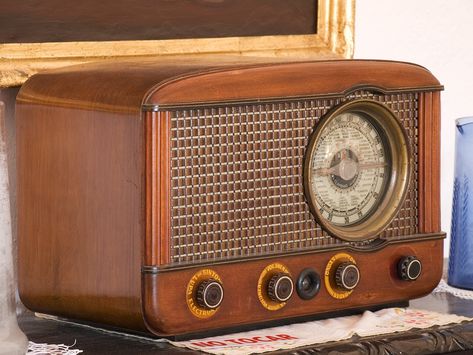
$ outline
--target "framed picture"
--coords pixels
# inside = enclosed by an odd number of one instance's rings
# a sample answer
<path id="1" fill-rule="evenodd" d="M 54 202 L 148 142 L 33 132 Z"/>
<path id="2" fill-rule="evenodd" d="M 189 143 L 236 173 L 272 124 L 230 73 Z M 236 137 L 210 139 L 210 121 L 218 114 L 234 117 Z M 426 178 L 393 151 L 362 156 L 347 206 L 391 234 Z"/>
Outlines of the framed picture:
<path id="1" fill-rule="evenodd" d="M 123 57 L 148 56 L 220 54 L 273 57 L 351 58 L 353 54 L 354 18 L 355 0 L 158 0 L 139 0 L 103 1 L 87 0 L 65 3 L 60 0 L 43 0 L 40 7 L 36 0 L 3 0 L 0 5 L 0 88 L 19 86 L 31 75 L 41 70 L 91 61 Z"/>

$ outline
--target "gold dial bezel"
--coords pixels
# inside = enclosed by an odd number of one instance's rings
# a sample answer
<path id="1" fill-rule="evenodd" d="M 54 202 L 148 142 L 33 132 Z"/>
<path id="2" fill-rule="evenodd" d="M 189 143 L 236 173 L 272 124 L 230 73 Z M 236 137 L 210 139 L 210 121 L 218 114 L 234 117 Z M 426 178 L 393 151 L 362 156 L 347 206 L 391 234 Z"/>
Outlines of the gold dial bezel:
<path id="1" fill-rule="evenodd" d="M 374 238 L 383 231 L 396 215 L 405 199 L 407 192 L 411 174 L 410 150 L 407 136 L 397 117 L 388 107 L 374 100 L 361 99 L 347 102 L 330 111 L 318 122 L 314 131 L 310 138 L 304 161 L 304 190 L 309 207 L 319 225 L 332 235 L 347 241 L 362 241 Z M 385 144 L 391 155 L 391 174 L 387 181 L 383 196 L 372 213 L 358 223 L 346 226 L 337 226 L 321 215 L 316 205 L 315 194 L 311 187 L 313 176 L 311 168 L 315 148 L 325 129 L 337 116 L 347 112 L 357 112 L 367 115 L 369 120 L 377 129 L 381 130 L 386 139 Z"/>

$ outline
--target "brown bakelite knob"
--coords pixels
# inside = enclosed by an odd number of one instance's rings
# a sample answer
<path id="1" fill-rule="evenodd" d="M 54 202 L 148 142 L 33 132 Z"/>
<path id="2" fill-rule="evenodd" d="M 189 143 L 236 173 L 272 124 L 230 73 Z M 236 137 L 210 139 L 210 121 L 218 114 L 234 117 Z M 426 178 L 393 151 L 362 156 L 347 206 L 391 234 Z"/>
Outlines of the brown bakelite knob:
<path id="1" fill-rule="evenodd" d="M 268 286 L 268 295 L 271 300 L 278 302 L 284 302 L 288 300 L 292 296 L 294 285 L 293 287 L 293 282 L 289 275 L 284 273 L 280 273 L 273 276 L 270 280 Z"/>
<path id="2" fill-rule="evenodd" d="M 337 286 L 342 289 L 349 291 L 355 288 L 359 282 L 360 278 L 360 272 L 357 266 L 350 262 L 344 262 L 337 267 L 335 275 L 335 281 Z"/>
<path id="3" fill-rule="evenodd" d="M 422 270 L 422 265 L 420 261 L 414 256 L 407 256 L 400 259 L 398 263 L 398 275 L 400 279 L 407 281 L 413 281 L 417 279 L 420 275 Z"/>
<path id="4" fill-rule="evenodd" d="M 196 298 L 197 304 L 201 307 L 207 309 L 215 309 L 220 305 L 223 300 L 224 293 L 222 285 L 214 279 L 209 279 L 200 283 L 197 289 Z"/>

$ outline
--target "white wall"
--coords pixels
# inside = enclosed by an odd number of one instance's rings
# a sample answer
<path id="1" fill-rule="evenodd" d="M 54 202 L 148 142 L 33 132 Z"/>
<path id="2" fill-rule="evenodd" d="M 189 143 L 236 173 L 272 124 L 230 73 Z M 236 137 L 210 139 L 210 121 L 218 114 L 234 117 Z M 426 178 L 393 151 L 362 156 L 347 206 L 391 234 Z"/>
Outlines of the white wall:
<path id="1" fill-rule="evenodd" d="M 356 0 L 355 45 L 355 58 L 393 59 L 412 62 L 423 65 L 431 71 L 446 88 L 442 94 L 441 169 L 441 197 L 442 229 L 449 234 L 450 230 L 454 162 L 454 120 L 459 117 L 473 115 L 473 0 L 417 0 L 413 1 L 403 0 L 399 1 L 387 0 Z M 445 255 L 448 255 L 449 238 L 445 244 Z"/>

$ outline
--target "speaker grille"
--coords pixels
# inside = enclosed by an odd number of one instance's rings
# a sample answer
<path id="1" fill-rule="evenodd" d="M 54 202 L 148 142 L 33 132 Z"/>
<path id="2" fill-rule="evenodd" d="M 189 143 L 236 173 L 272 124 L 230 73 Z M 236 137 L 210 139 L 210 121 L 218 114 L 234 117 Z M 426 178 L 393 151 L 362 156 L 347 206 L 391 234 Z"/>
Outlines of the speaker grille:
<path id="1" fill-rule="evenodd" d="M 171 235 L 170 252 L 172 264 L 194 263 L 332 247 L 347 244 L 367 244 L 371 242 L 349 243 L 328 235 L 315 221 L 306 204 L 303 189 L 303 160 L 309 137 L 318 121 L 328 110 L 345 101 L 357 98 L 369 98 L 384 103 L 396 113 L 407 133 L 415 165 L 407 197 L 398 215 L 380 237 L 386 239 L 398 239 L 418 233 L 417 151 L 418 143 L 418 93 L 409 93 L 382 95 L 367 91 L 358 91 L 344 98 L 329 98 L 259 104 L 235 105 L 171 111 Z"/>

